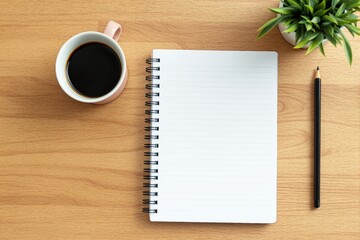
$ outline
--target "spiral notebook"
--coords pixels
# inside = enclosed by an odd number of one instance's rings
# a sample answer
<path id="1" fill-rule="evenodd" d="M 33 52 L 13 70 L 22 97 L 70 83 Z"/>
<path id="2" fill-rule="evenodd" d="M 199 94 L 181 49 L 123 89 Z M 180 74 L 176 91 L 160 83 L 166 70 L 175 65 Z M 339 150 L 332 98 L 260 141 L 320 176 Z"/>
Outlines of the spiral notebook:
<path id="1" fill-rule="evenodd" d="M 145 172 L 144 195 L 149 196 L 142 202 L 146 205 L 143 211 L 149 214 L 151 221 L 192 222 L 264 223 L 274 223 L 276 219 L 277 163 L 277 52 L 177 50 L 153 50 L 152 57 L 146 61 L 150 66 L 146 69 L 148 73 L 146 88 L 147 105 L 146 132 Z"/>

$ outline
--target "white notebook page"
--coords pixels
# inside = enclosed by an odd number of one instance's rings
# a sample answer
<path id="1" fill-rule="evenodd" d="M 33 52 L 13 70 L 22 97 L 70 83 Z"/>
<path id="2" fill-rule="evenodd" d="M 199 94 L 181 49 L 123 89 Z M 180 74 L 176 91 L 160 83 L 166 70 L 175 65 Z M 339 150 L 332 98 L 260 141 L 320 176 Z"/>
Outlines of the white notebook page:
<path id="1" fill-rule="evenodd" d="M 277 143 L 277 53 L 269 52 L 162 50 L 154 50 L 152 57 L 159 58 L 160 62 L 153 63 L 153 67 L 160 67 L 160 71 L 153 72 L 161 77 L 152 83 L 160 83 L 160 88 L 152 91 L 159 92 L 160 96 L 153 99 L 160 102 L 160 106 L 153 106 L 153 109 L 159 109 L 159 121 L 151 126 L 159 126 L 159 130 L 151 134 L 159 135 L 159 139 L 151 141 L 160 145 L 151 150 L 160 154 L 152 158 L 160 163 L 153 167 L 158 169 L 158 180 L 151 181 L 158 184 L 158 188 L 152 188 L 151 191 L 158 192 L 158 196 L 152 196 L 150 200 L 156 200 L 158 204 L 150 206 L 158 212 L 150 214 L 150 221 L 203 222 L 264 223 L 272 223 L 276 221 Z"/>

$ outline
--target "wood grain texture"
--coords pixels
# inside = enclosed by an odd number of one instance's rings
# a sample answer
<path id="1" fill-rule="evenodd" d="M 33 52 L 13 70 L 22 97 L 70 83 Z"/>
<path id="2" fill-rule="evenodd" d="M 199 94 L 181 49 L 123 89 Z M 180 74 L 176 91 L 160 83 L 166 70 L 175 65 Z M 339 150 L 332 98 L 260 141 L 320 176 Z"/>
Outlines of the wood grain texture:
<path id="1" fill-rule="evenodd" d="M 150 239 L 311 239 L 360 239 L 360 39 L 350 39 L 354 49 L 354 62 L 352 67 L 348 66 L 342 49 L 326 45 L 327 58 L 322 57 L 318 51 L 306 57 L 303 50 L 292 50 L 276 29 L 260 41 L 255 41 L 256 29 L 273 15 L 266 8 L 278 5 L 276 0 L 237 0 L 141 1 L 137 0 L 49 1 L 0 0 L 0 166 L 0 240 L 26 240 Z M 165 223 L 150 223 L 147 216 L 141 213 L 144 110 L 145 58 L 149 57 L 153 48 L 247 50 L 273 50 L 279 52 L 278 173 L 278 222 L 273 225 Z M 124 28 L 120 43 L 127 57 L 130 76 L 125 92 L 115 102 L 102 106 L 80 104 L 73 101 L 62 92 L 55 78 L 54 65 L 57 52 L 66 39 L 79 32 L 91 30 L 102 31 L 109 19 L 120 22 Z M 316 210 L 312 209 L 313 117 L 312 94 L 313 70 L 317 65 L 321 66 L 323 82 L 322 161 L 322 207 Z"/>

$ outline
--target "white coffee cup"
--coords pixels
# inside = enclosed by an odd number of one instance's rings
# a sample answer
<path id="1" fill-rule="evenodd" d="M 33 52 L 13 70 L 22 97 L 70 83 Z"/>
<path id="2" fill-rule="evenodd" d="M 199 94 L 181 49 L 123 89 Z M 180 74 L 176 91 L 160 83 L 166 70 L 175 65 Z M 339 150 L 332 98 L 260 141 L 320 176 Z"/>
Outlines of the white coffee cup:
<path id="1" fill-rule="evenodd" d="M 58 82 L 65 93 L 72 98 L 80 102 L 87 103 L 102 104 L 110 102 L 117 98 L 124 89 L 126 85 L 128 77 L 128 73 L 125 56 L 122 49 L 117 42 L 121 34 L 121 28 L 120 24 L 110 21 L 106 27 L 104 33 L 96 32 L 95 31 L 83 32 L 76 35 L 67 40 L 61 48 L 57 56 L 55 69 Z M 118 56 L 121 63 L 121 71 L 120 78 L 116 86 L 107 94 L 99 97 L 88 97 L 80 94 L 72 87 L 67 71 L 68 60 L 72 53 L 80 46 L 90 42 L 100 42 L 112 48 Z"/>

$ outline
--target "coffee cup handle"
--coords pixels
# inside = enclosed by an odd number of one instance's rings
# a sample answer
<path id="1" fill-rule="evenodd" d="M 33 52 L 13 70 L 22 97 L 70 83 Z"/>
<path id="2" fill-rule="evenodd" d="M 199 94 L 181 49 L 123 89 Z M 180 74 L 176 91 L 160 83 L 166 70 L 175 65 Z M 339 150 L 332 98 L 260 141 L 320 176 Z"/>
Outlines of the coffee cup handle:
<path id="1" fill-rule="evenodd" d="M 118 41 L 120 37 L 122 30 L 122 29 L 121 25 L 113 21 L 109 21 L 109 22 L 106 27 L 104 31 L 104 34 L 110 37 L 116 41 Z"/>

